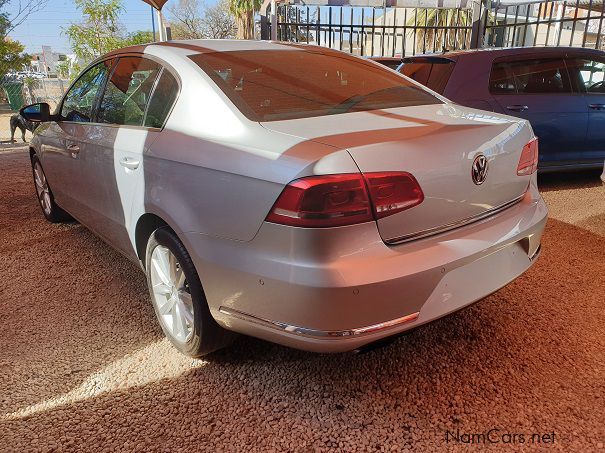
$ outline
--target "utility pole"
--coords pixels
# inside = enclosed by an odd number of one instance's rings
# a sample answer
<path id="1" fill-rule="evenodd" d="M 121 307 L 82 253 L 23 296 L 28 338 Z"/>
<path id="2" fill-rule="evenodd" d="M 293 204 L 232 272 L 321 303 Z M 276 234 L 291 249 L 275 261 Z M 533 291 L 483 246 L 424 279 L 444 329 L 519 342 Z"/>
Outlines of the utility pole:
<path id="1" fill-rule="evenodd" d="M 153 6 L 149 6 L 151 7 L 151 16 L 152 24 L 153 38 L 154 42 L 157 41 L 156 32 L 155 21 L 154 8 Z"/>

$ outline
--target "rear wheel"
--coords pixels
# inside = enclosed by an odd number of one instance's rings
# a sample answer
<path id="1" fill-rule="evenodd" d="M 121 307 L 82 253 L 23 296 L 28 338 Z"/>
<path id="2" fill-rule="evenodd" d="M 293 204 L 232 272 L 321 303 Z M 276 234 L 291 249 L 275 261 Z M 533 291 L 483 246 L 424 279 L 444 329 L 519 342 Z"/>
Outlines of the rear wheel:
<path id="1" fill-rule="evenodd" d="M 63 222 L 72 220 L 72 217 L 65 211 L 56 204 L 53 194 L 50 188 L 41 164 L 39 159 L 36 155 L 32 155 L 32 169 L 36 192 L 39 203 L 44 215 L 48 221 L 55 223 Z"/>
<path id="2" fill-rule="evenodd" d="M 210 313 L 198 274 L 188 253 L 176 235 L 169 228 L 161 228 L 154 231 L 148 241 L 146 256 L 146 275 L 155 312 L 162 329 L 167 337 L 180 352 L 193 357 L 200 357 L 223 347 L 230 343 L 237 335 L 219 326 Z"/>

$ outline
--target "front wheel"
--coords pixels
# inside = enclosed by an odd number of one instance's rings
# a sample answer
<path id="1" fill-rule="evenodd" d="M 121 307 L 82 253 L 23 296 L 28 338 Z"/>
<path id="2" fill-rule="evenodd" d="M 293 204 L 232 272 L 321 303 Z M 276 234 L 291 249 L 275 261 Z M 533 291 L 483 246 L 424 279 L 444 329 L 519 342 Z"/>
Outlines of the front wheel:
<path id="1" fill-rule="evenodd" d="M 40 161 L 36 155 L 32 155 L 32 168 L 37 197 L 41 208 L 46 219 L 53 223 L 63 222 L 73 220 L 71 216 L 59 206 L 56 203 L 52 192 L 50 188 Z"/>
<path id="2" fill-rule="evenodd" d="M 188 253 L 176 235 L 169 228 L 161 228 L 154 231 L 148 240 L 145 265 L 148 284 L 155 312 L 162 329 L 167 337 L 181 353 L 194 357 L 200 357 L 226 346 L 235 338 L 235 334 L 220 327 L 211 315 L 198 274 Z"/>

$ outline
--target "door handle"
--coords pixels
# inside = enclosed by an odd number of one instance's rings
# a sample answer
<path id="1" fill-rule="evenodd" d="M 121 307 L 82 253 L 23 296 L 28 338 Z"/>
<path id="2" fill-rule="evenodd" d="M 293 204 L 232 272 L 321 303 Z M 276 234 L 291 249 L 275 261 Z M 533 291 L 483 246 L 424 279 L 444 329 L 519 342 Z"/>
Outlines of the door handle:
<path id="1" fill-rule="evenodd" d="M 589 104 L 589 108 L 591 109 L 600 110 L 604 110 L 605 108 L 605 104 Z"/>
<path id="2" fill-rule="evenodd" d="M 76 158 L 77 156 L 80 152 L 80 147 L 76 144 L 69 144 L 67 148 L 68 152 L 70 153 L 72 158 Z"/>
<path id="3" fill-rule="evenodd" d="M 515 111 L 519 111 L 520 112 L 528 110 L 530 108 L 526 105 L 511 105 L 506 107 L 507 110 Z"/>
<path id="4" fill-rule="evenodd" d="M 125 157 L 126 158 L 122 158 L 119 162 L 120 165 L 128 169 L 132 170 L 136 170 L 138 167 L 140 163 L 140 161 L 138 160 Z"/>

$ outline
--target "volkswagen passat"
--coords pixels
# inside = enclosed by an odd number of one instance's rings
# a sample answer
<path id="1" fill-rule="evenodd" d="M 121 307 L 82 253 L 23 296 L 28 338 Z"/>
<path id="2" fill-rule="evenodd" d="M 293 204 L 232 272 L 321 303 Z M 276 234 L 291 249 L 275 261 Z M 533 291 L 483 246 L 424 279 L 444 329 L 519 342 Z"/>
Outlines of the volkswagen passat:
<path id="1" fill-rule="evenodd" d="M 74 82 L 53 115 L 46 104 L 35 104 L 21 110 L 28 119 L 41 122 L 30 147 L 36 192 L 45 217 L 52 222 L 75 218 L 145 270 L 153 305 L 164 333 L 181 352 L 197 357 L 226 345 L 235 331 L 302 349 L 325 352 L 352 350 L 444 316 L 490 294 L 525 272 L 537 257 L 548 211 L 536 187 L 537 142 L 527 121 L 458 106 L 402 76 L 366 60 L 319 47 L 250 41 L 192 41 L 155 44 L 118 50 L 97 60 Z"/>

